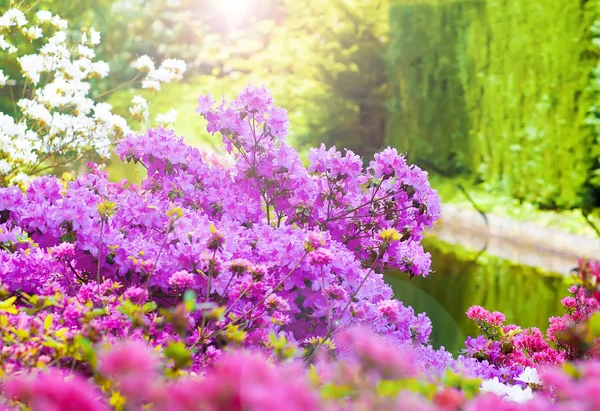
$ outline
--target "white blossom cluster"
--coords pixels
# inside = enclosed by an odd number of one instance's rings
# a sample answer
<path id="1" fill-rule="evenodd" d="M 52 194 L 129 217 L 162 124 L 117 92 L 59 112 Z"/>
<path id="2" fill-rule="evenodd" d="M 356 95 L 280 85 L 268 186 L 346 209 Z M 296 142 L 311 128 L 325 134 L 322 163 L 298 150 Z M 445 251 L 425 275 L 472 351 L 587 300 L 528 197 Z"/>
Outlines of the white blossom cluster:
<path id="1" fill-rule="evenodd" d="M 109 75 L 110 67 L 105 61 L 95 61 L 95 48 L 101 41 L 100 33 L 94 30 L 85 30 L 74 40 L 67 34 L 68 22 L 46 10 L 37 12 L 35 17 L 37 25 L 31 25 L 23 12 L 17 9 L 10 9 L 0 16 L 0 61 L 5 61 L 14 53 L 19 64 L 24 82 L 23 96 L 17 103 L 16 117 L 0 112 L 0 181 L 23 181 L 30 175 L 63 162 L 76 159 L 87 153 L 95 153 L 103 157 L 108 157 L 113 142 L 131 131 L 127 121 L 122 116 L 112 114 L 112 105 L 97 101 L 90 95 L 91 81 Z M 182 60 L 166 59 L 157 69 L 151 58 L 143 55 L 132 64 L 140 71 L 136 78 L 143 78 L 141 87 L 159 91 L 161 83 L 181 80 L 186 69 L 186 64 Z M 133 120 L 146 123 L 149 117 L 147 100 L 135 95 L 130 112 Z M 42 38 L 37 54 L 18 55 L 19 42 L 32 42 Z M 0 87 L 5 87 L 11 81 L 0 66 Z M 48 32 L 52 34 L 48 38 L 43 35 Z"/>
<path id="2" fill-rule="evenodd" d="M 186 69 L 186 64 L 182 60 L 176 59 L 165 59 L 160 66 L 156 68 L 153 60 L 147 55 L 141 56 L 130 65 L 142 73 L 146 73 L 145 77 L 142 81 L 142 88 L 148 89 L 154 91 L 159 91 L 161 87 L 161 83 L 169 83 L 173 81 L 181 80 Z"/>
<path id="3" fill-rule="evenodd" d="M 483 381 L 480 387 L 480 392 L 483 393 L 491 392 L 505 399 L 506 400 L 521 403 L 526 402 L 534 397 L 530 384 L 541 385 L 541 380 L 535 368 L 527 367 L 525 369 L 515 380 L 526 384 L 525 388 L 518 385 L 509 385 L 501 383 L 496 376 L 492 379 Z"/>

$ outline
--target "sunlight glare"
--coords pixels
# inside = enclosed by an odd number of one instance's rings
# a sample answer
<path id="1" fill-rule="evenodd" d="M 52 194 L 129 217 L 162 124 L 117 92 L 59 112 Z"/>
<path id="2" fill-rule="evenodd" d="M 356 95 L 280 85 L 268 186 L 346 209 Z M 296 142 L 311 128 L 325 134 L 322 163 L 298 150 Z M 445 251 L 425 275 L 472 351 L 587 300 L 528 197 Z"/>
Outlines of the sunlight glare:
<path id="1" fill-rule="evenodd" d="M 233 23 L 238 23 L 242 21 L 249 11 L 251 0 L 215 0 L 228 20 Z"/>

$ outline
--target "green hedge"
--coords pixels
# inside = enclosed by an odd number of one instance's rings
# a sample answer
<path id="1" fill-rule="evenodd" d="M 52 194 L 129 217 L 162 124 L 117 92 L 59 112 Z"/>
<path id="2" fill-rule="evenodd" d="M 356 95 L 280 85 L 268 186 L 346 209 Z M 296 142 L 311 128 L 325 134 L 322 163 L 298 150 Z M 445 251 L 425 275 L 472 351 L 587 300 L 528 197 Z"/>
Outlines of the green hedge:
<path id="1" fill-rule="evenodd" d="M 396 0 L 390 8 L 391 39 L 388 60 L 392 98 L 388 105 L 391 112 L 387 132 L 389 143 L 408 153 L 411 160 L 450 175 L 464 172 L 476 175 L 496 189 L 504 190 L 517 198 L 552 207 L 575 207 L 599 185 L 594 179 L 594 171 L 598 166 L 598 134 L 586 121 L 597 97 L 593 84 L 592 70 L 598 62 L 598 53 L 593 49 L 590 28 L 598 16 L 598 0 L 560 0 Z"/>

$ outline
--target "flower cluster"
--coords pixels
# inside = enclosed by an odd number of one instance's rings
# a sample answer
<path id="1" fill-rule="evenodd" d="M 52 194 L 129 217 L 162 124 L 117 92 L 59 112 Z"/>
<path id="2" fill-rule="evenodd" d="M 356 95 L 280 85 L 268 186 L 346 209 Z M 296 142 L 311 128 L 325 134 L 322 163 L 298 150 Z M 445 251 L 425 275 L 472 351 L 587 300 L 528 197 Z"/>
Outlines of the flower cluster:
<path id="1" fill-rule="evenodd" d="M 75 373 L 53 368 L 15 374 L 4 379 L 0 392 L 0 404 L 9 409 L 87 409 L 92 410 L 123 409 L 176 410 L 198 409 L 215 410 L 261 410 L 266 409 L 317 410 L 336 409 L 359 410 L 480 410 L 495 409 L 503 411 L 534 410 L 597 409 L 600 405 L 597 387 L 600 382 L 600 363 L 596 360 L 578 364 L 568 363 L 562 367 L 546 367 L 539 372 L 529 367 L 517 378 L 520 385 L 503 384 L 496 379 L 484 380 L 464 376 L 451 371 L 437 377 L 425 374 L 415 361 L 415 353 L 408 347 L 401 348 L 393 347 L 362 329 L 348 329 L 335 339 L 345 353 L 343 358 L 318 360 L 309 370 L 297 361 L 273 362 L 259 353 L 237 349 L 226 352 L 201 376 L 191 373 L 173 373 L 172 363 L 185 361 L 185 353 L 173 347 L 160 352 L 150 349 L 146 343 L 125 339 L 109 347 L 89 347 L 85 352 L 93 359 L 88 368 Z"/>
<path id="2" fill-rule="evenodd" d="M 65 165 L 85 155 L 94 153 L 102 157 L 108 157 L 114 140 L 123 137 L 131 131 L 124 117 L 113 114 L 111 105 L 92 95 L 92 80 L 106 77 L 111 69 L 105 61 L 95 61 L 95 49 L 100 43 L 100 34 L 93 29 L 84 29 L 75 39 L 68 35 L 68 22 L 46 10 L 38 11 L 33 18 L 36 24 L 30 24 L 25 14 L 17 9 L 9 9 L 0 18 L 0 53 L 3 59 L 14 59 L 20 68 L 24 81 L 10 78 L 0 69 L 0 87 L 10 86 L 22 97 L 17 103 L 17 114 L 14 118 L 12 113 L 0 113 L 0 182 L 21 182 L 33 175 L 60 165 Z M 165 60 L 158 69 L 150 71 L 147 76 L 152 76 L 152 87 L 156 88 L 156 83 L 181 80 L 186 64 L 179 60 Z M 140 121 L 147 120 L 147 103 L 142 97 L 135 97 L 131 111 L 133 119 Z M 37 49 L 37 54 L 19 55 L 18 42 L 32 43 Z"/>
<path id="3" fill-rule="evenodd" d="M 547 333 L 548 340 L 557 345 L 558 349 L 563 350 L 567 358 L 572 359 L 584 358 L 598 351 L 599 345 L 595 338 L 600 337 L 598 333 L 593 330 L 595 321 L 598 317 L 600 309 L 600 261 L 593 261 L 581 259 L 576 271 L 579 282 L 569 288 L 571 296 L 563 298 L 561 302 L 567 313 L 560 317 L 550 317 L 550 326 Z"/>
<path id="4" fill-rule="evenodd" d="M 589 358 L 598 355 L 598 343 L 600 336 L 600 296 L 598 280 L 600 276 L 600 262 L 581 259 L 577 270 L 576 283 L 568 288 L 571 295 L 560 300 L 567 313 L 562 316 L 549 318 L 550 325 L 545 338 L 539 329 L 535 327 L 525 329 L 513 324 L 504 324 L 505 316 L 498 312 L 491 312 L 479 306 L 471 306 L 466 314 L 471 320 L 475 321 L 483 334 L 475 338 L 467 337 L 464 355 L 492 365 L 497 371 L 498 383 L 507 382 L 514 383 L 525 367 L 540 367 L 562 363 L 567 360 L 575 360 Z"/>
<path id="5" fill-rule="evenodd" d="M 273 105 L 271 97 L 264 88 L 248 86 L 233 102 L 222 101 L 217 107 L 210 95 L 200 97 L 197 112 L 206 118 L 209 132 L 220 132 L 227 149 L 235 154 L 237 161 L 233 178 L 242 187 L 249 186 L 266 212 L 267 222 L 278 226 L 291 225 L 328 232 L 332 239 L 346 246 L 362 262 L 390 269 L 399 269 L 410 274 L 426 276 L 429 272 L 430 255 L 424 252 L 420 243 L 425 228 L 433 225 L 440 213 L 439 198 L 428 182 L 427 173 L 415 166 L 409 166 L 393 147 L 376 154 L 367 169 L 363 170 L 361 158 L 349 150 L 344 155 L 333 147 L 328 149 L 323 145 L 318 149 L 310 149 L 308 170 L 303 167 L 296 151 L 285 144 L 284 137 L 288 127 L 285 110 Z"/>
<path id="6" fill-rule="evenodd" d="M 535 327 L 525 329 L 513 324 L 504 324 L 505 316 L 498 312 L 490 312 L 480 306 L 473 306 L 467 312 L 467 316 L 476 323 L 483 334 L 476 338 L 468 337 L 466 343 L 465 355 L 480 361 L 485 361 L 496 367 L 499 373 L 499 381 L 514 383 L 520 374 L 527 367 L 542 366 L 562 363 L 565 359 L 564 352 L 555 349 L 547 342 L 539 329 Z"/>
<path id="7" fill-rule="evenodd" d="M 407 166 L 402 156 L 388 148 L 364 171 L 359 159 L 350 152 L 343 158 L 334 151 L 320 151 L 317 169 L 303 167 L 295 151 L 284 143 L 285 113 L 275 106 L 264 88 L 248 87 L 230 105 L 204 112 L 210 130 L 219 131 L 236 156 L 232 167 L 206 163 L 198 150 L 184 144 L 173 132 L 160 128 L 139 136 L 130 135 L 118 143 L 117 152 L 124 160 L 142 164 L 148 171 L 140 186 L 109 182 L 106 175 L 92 164 L 86 174 L 69 182 L 48 176 L 33 179 L 24 192 L 16 186 L 0 189 L 0 279 L 18 312 L 7 313 L 7 322 L 15 325 L 18 334 L 7 337 L 15 347 L 24 342 L 18 333 L 37 333 L 44 316 L 51 315 L 66 337 L 80 335 L 98 344 L 131 335 L 159 348 L 174 344 L 191 354 L 185 369 L 201 370 L 229 346 L 270 348 L 280 356 L 302 355 L 310 362 L 321 351 L 336 351 L 332 336 L 347 325 L 359 323 L 400 345 L 428 343 L 432 322 L 393 298 L 392 289 L 383 282 L 382 270 L 390 267 L 404 269 L 411 275 L 425 275 L 429 272 L 428 256 L 419 244 L 424 227 L 433 224 L 439 213 L 439 199 L 420 170 Z M 31 322 L 19 322 L 28 306 L 27 295 L 44 296 L 49 287 L 63 297 L 60 303 L 54 303 L 32 316 Z M 101 298 L 107 286 L 114 287 L 110 302 Z M 287 344 L 299 344 L 304 351 L 296 354 Z M 70 354 L 51 352 L 51 362 Z M 31 366 L 21 361 L 12 368 Z M 88 294 L 96 289 L 96 299 Z M 133 326 L 122 324 L 128 318 Z"/>

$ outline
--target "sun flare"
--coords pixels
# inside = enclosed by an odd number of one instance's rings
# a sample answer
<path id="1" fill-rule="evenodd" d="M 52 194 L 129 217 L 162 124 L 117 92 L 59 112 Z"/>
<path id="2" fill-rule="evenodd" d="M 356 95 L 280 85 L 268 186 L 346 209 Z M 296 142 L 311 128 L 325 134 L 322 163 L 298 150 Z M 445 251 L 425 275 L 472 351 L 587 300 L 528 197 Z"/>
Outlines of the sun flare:
<path id="1" fill-rule="evenodd" d="M 250 8 L 252 0 L 216 0 L 215 3 L 221 10 L 226 17 L 230 22 L 238 23 L 244 19 L 248 12 Z"/>

